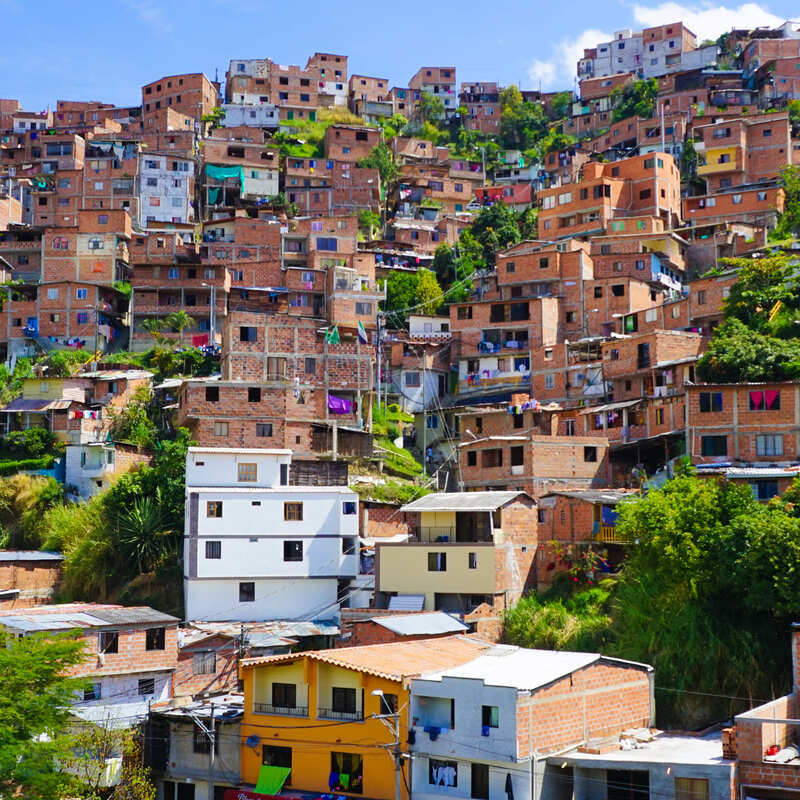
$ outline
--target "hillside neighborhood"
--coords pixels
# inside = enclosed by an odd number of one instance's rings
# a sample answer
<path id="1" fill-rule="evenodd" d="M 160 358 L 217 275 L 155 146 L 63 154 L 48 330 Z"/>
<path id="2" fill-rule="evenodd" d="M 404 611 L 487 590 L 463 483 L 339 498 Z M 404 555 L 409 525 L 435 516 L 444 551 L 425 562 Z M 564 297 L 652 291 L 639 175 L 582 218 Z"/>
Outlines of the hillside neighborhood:
<path id="1" fill-rule="evenodd" d="M 0 702 L 0 798 L 149 800 L 798 800 L 800 793 L 800 21 L 724 31 L 704 41 L 678 19 L 586 47 L 559 92 L 462 78 L 460 66 L 423 66 L 401 82 L 358 72 L 345 54 L 299 51 L 300 66 L 265 58 L 231 58 L 223 73 L 151 74 L 134 106 L 59 98 L 46 110 L 26 110 L 22 99 L 0 99 Z"/>

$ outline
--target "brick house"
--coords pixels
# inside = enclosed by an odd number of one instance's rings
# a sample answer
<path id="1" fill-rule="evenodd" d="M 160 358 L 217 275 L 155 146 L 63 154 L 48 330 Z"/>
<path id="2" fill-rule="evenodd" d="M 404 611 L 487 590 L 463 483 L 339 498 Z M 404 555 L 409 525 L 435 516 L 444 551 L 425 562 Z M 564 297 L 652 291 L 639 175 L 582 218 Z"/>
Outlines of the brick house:
<path id="1" fill-rule="evenodd" d="M 178 619 L 148 607 L 126 607 L 118 605 L 91 603 L 74 603 L 0 611 L 0 626 L 12 635 L 21 636 L 79 630 L 85 646 L 85 660 L 70 670 L 71 676 L 86 679 L 90 685 L 71 708 L 72 713 L 88 721 L 101 721 L 118 717 L 128 726 L 135 717 L 147 717 L 149 703 L 167 700 L 172 697 L 174 672 L 177 660 L 177 635 Z"/>
<path id="2" fill-rule="evenodd" d="M 24 551 L 0 550 L 0 610 L 29 608 L 50 603 L 61 580 L 63 556 L 59 553 L 42 551 Z"/>
<path id="3" fill-rule="evenodd" d="M 749 483 L 758 500 L 767 500 L 788 488 L 798 473 L 796 464 L 800 450 L 796 430 L 799 424 L 797 405 L 800 394 L 800 385 L 794 382 L 749 384 L 698 384 L 687 387 L 687 423 L 686 427 L 687 455 L 700 469 L 698 474 L 723 475 L 730 479 Z"/>
<path id="4" fill-rule="evenodd" d="M 466 633 L 470 628 L 452 615 L 438 611 L 403 614 L 383 614 L 366 619 L 352 619 L 347 626 L 347 636 L 337 644 L 345 647 L 439 638 Z"/>
<path id="5" fill-rule="evenodd" d="M 218 92 L 219 87 L 202 73 L 191 73 L 163 77 L 142 87 L 142 124 L 145 131 L 159 127 L 159 112 L 168 109 L 185 115 L 198 121 L 213 110 L 217 104 Z"/>
<path id="6" fill-rule="evenodd" d="M 463 613 L 484 602 L 500 611 L 514 602 L 535 583 L 535 561 L 537 544 L 536 501 L 524 492 L 512 491 L 475 492 L 428 495 L 402 507 L 402 511 L 419 515 L 416 540 L 405 543 L 376 543 L 375 590 L 377 608 L 394 607 L 398 597 L 411 603 L 403 606 L 412 610 L 444 610 Z"/>
<path id="7" fill-rule="evenodd" d="M 488 134 L 496 134 L 499 130 L 501 109 L 499 101 L 500 89 L 496 82 L 482 82 L 478 83 L 462 83 L 460 88 L 459 103 L 468 109 L 468 115 L 465 123 L 468 130 L 473 130 Z"/>
<path id="8" fill-rule="evenodd" d="M 610 164 L 590 162 L 583 165 L 580 181 L 573 185 L 541 190 L 539 194 L 539 234 L 549 238 L 564 238 L 570 236 L 587 236 L 605 231 L 613 218 L 650 216 L 662 219 L 668 227 L 675 227 L 680 219 L 680 175 L 670 154 L 656 153 L 624 159 Z"/>
<path id="9" fill-rule="evenodd" d="M 559 782 L 567 789 L 566 777 L 557 764 L 546 761 L 549 757 L 593 740 L 617 740 L 626 729 L 648 727 L 655 721 L 652 697 L 654 676 L 652 667 L 593 654 L 526 649 L 497 644 L 487 652 L 462 665 L 423 674 L 411 680 L 411 738 L 408 745 L 414 756 L 412 787 L 414 796 L 428 800 L 446 795 L 458 798 L 512 796 L 517 800 L 534 800 L 557 793 Z"/>

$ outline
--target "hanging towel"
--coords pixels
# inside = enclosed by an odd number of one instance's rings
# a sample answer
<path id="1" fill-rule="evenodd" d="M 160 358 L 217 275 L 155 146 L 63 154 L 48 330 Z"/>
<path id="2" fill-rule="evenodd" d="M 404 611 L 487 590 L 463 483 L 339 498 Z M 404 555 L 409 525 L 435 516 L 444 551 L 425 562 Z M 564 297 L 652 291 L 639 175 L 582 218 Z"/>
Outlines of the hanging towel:
<path id="1" fill-rule="evenodd" d="M 436 726 L 429 726 L 427 729 L 430 741 L 436 741 L 441 731 L 441 728 Z"/>
<path id="2" fill-rule="evenodd" d="M 352 413 L 353 403 L 346 399 L 337 397 L 333 395 L 328 395 L 328 410 L 335 414 L 348 414 Z"/>
<path id="3" fill-rule="evenodd" d="M 193 347 L 200 347 L 205 346 L 209 344 L 209 336 L 208 332 L 203 334 L 196 334 L 191 337 L 191 343 Z"/>
<path id="4" fill-rule="evenodd" d="M 339 776 L 339 783 L 343 790 L 348 790 L 350 785 L 350 775 L 342 773 Z"/>
<path id="5" fill-rule="evenodd" d="M 490 726 L 486 725 L 482 725 L 481 730 L 481 735 L 487 738 L 490 734 Z"/>
<path id="6" fill-rule="evenodd" d="M 331 772 L 329 776 L 329 780 L 328 782 L 329 788 L 333 790 L 337 784 L 339 780 L 339 772 Z"/>

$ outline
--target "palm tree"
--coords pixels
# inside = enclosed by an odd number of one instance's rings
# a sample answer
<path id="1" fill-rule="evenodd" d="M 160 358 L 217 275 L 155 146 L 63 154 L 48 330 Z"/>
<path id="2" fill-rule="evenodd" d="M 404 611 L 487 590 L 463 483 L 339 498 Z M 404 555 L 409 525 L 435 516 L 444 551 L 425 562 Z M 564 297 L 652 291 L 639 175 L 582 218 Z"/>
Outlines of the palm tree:
<path id="1" fill-rule="evenodd" d="M 174 331 L 179 334 L 181 339 L 184 330 L 195 325 L 195 320 L 183 310 L 182 310 L 169 314 L 166 318 L 166 325 Z"/>
<path id="2" fill-rule="evenodd" d="M 150 334 L 154 340 L 156 344 L 160 343 L 163 339 L 163 331 L 165 327 L 165 321 L 157 318 L 146 318 L 141 323 L 141 328 Z"/>
<path id="3" fill-rule="evenodd" d="M 159 488 L 153 497 L 143 497 L 135 501 L 131 509 L 121 516 L 118 521 L 119 539 L 124 555 L 137 562 L 139 574 L 152 571 L 165 556 L 174 550 L 176 545 L 173 533 L 168 527 L 162 511 L 162 496 Z"/>

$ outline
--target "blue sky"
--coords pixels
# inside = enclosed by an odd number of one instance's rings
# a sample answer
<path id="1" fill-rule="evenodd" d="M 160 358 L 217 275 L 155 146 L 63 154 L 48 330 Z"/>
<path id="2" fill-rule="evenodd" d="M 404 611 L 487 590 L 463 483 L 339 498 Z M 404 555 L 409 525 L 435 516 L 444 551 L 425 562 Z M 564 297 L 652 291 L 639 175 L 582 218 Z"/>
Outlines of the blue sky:
<path id="1" fill-rule="evenodd" d="M 589 46 L 622 28 L 637 28 L 683 19 L 699 37 L 714 36 L 731 28 L 778 24 L 792 15 L 800 17 L 797 0 L 770 0 L 766 2 L 663 2 L 659 0 L 570 0 L 557 4 L 550 0 L 477 2 L 473 0 L 429 0 L 423 3 L 379 2 L 362 0 L 271 2 L 256 0 L 122 0 L 100 3 L 89 0 L 74 6 L 53 0 L 0 0 L 3 40 L 0 50 L 0 97 L 18 98 L 26 109 L 37 110 L 55 106 L 56 99 L 95 100 L 123 105 L 140 103 L 140 86 L 164 75 L 198 71 L 223 79 L 230 58 L 270 58 L 281 63 L 302 64 L 314 50 L 349 54 L 351 73 L 385 76 L 392 85 L 404 85 L 419 66 L 455 65 L 458 81 L 493 80 L 536 88 L 567 88 L 573 84 L 576 56 L 583 46 Z"/>

